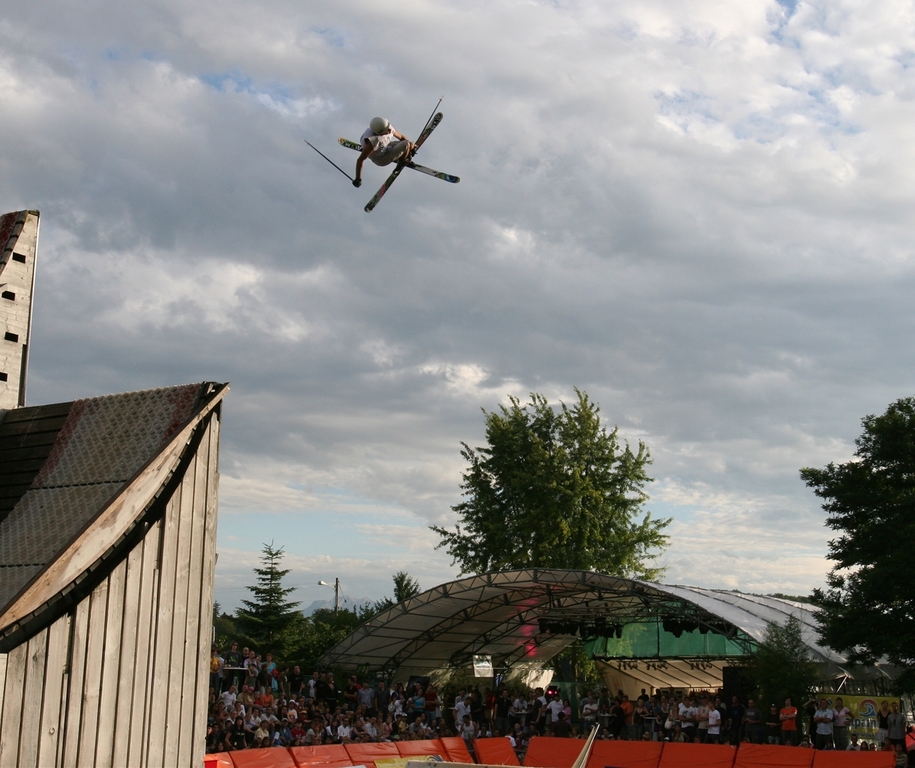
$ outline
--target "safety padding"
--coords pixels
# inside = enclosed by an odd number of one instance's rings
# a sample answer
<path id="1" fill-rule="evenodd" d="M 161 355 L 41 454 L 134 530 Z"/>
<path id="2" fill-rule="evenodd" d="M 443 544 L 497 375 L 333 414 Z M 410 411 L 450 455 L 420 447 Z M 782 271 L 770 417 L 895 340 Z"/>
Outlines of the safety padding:
<path id="1" fill-rule="evenodd" d="M 362 743 L 343 745 L 350 758 L 352 765 L 364 765 L 368 768 L 375 768 L 375 759 L 382 759 L 399 758 L 400 754 L 397 748 L 397 744 L 393 742 L 380 742 L 376 743 Z"/>
<path id="2" fill-rule="evenodd" d="M 568 738 L 535 736 L 530 739 L 528 750 L 524 760 L 524 766 L 538 766 L 544 768 L 570 768 L 578 757 L 585 744 L 584 740 Z"/>
<path id="3" fill-rule="evenodd" d="M 286 748 L 278 747 L 249 749 L 234 751 L 229 753 L 235 768 L 296 768 L 296 764 Z"/>
<path id="4" fill-rule="evenodd" d="M 452 762 L 467 763 L 475 763 L 462 737 L 453 737 L 442 737 L 439 740 L 447 752 L 448 760 Z"/>
<path id="5" fill-rule="evenodd" d="M 639 741 L 612 740 L 608 741 L 595 741 L 586 768 L 656 768 L 662 754 L 662 746 L 661 742 Z"/>
<path id="6" fill-rule="evenodd" d="M 288 750 L 298 768 L 343 768 L 354 765 L 343 745 L 320 745 L 311 747 L 305 746 L 288 747 Z"/>
<path id="7" fill-rule="evenodd" d="M 666 742 L 657 768 L 731 768 L 734 764 L 738 750 L 729 745 Z"/>
<path id="8" fill-rule="evenodd" d="M 234 768 L 231 758 L 229 753 L 222 752 L 220 753 L 213 753 L 204 755 L 204 768 Z"/>
<path id="9" fill-rule="evenodd" d="M 520 762 L 511 743 L 507 737 L 495 737 L 491 738 L 483 738 L 474 740 L 474 750 L 478 763 L 492 765 L 520 766 Z"/>
<path id="10" fill-rule="evenodd" d="M 825 750 L 816 752 L 813 763 L 813 768 L 894 768 L 896 764 L 895 759 L 895 754 L 891 752 L 870 752 L 848 751 Z"/>
<path id="11" fill-rule="evenodd" d="M 797 747 L 773 745 L 760 745 L 741 742 L 733 768 L 775 768 L 782 766 L 793 768 L 811 768 L 816 750 Z"/>
<path id="12" fill-rule="evenodd" d="M 440 756 L 443 760 L 447 758 L 447 751 L 438 739 L 431 740 L 400 741 L 395 743 L 401 757 L 406 757 Z"/>

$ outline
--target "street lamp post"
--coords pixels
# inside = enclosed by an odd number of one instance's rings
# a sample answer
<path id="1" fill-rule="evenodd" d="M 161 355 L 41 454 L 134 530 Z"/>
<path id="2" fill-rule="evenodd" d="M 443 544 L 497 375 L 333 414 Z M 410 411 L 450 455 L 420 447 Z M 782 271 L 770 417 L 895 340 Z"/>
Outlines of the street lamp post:
<path id="1" fill-rule="evenodd" d="M 334 610 L 335 616 L 338 612 L 339 608 L 339 584 L 340 586 L 339 578 L 335 578 L 335 581 L 333 586 L 334 592 Z M 331 585 L 323 580 L 319 580 L 318 585 L 330 587 Z"/>

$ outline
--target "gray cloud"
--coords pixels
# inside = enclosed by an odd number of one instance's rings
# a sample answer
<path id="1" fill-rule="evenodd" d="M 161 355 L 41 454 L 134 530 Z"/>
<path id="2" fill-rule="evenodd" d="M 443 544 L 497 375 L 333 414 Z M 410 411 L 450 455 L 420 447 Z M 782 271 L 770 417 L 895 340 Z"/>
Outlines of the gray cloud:
<path id="1" fill-rule="evenodd" d="M 626 440 L 646 440 L 654 455 L 653 509 L 677 520 L 666 563 L 673 581 L 805 592 L 826 575 L 824 516 L 797 476 L 798 467 L 848 458 L 861 417 L 910 392 L 913 270 L 913 23 L 902 3 L 639 3 L 417 3 L 392 9 L 359 0 L 309 6 L 288 2 L 119 5 L 100 0 L 81 6 L 39 1 L 8 16 L 0 28 L 0 89 L 4 99 L 3 210 L 37 207 L 43 220 L 29 400 L 42 402 L 206 378 L 232 381 L 224 432 L 220 579 L 241 578 L 263 541 L 284 542 L 298 566 L 352 574 L 354 593 L 381 595 L 393 570 L 421 568 L 424 586 L 454 574 L 423 526 L 449 522 L 459 497 L 460 441 L 480 444 L 483 409 L 535 390 L 568 401 L 575 385 L 589 392 Z M 446 118 L 421 151 L 420 162 L 462 176 L 458 186 L 406 172 L 371 216 L 360 210 L 386 173 L 370 168 L 359 191 L 303 144 L 305 136 L 347 169 L 356 155 L 335 145 L 338 135 L 356 138 L 374 113 L 414 137 L 440 94 Z"/>

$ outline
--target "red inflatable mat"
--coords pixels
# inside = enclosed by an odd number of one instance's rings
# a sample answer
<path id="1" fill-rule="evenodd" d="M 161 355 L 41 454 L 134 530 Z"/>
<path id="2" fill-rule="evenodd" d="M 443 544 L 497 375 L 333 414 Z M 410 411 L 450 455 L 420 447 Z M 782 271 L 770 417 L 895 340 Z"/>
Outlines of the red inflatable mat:
<path id="1" fill-rule="evenodd" d="M 728 745 L 667 742 L 664 746 L 658 768 L 733 768 L 738 749 Z"/>
<path id="2" fill-rule="evenodd" d="M 297 768 L 295 762 L 286 748 L 278 747 L 248 749 L 233 751 L 229 753 L 235 768 Z"/>
<path id="3" fill-rule="evenodd" d="M 351 761 L 351 765 L 364 765 L 368 768 L 375 768 L 375 759 L 382 759 L 399 758 L 400 754 L 397 748 L 397 744 L 393 742 L 380 742 L 376 743 L 362 743 L 343 745 Z"/>
<path id="4" fill-rule="evenodd" d="M 780 765 L 792 768 L 812 768 L 815 750 L 797 747 L 772 745 L 761 745 L 742 743 L 737 751 L 737 756 L 733 768 L 775 768 Z"/>
<path id="5" fill-rule="evenodd" d="M 406 757 L 439 756 L 444 760 L 448 755 L 447 751 L 444 746 L 438 739 L 430 740 L 400 741 L 395 743 L 401 757 Z"/>
<path id="6" fill-rule="evenodd" d="M 447 755 L 449 761 L 463 763 L 475 763 L 462 737 L 451 737 L 443 737 L 438 740 L 444 747 L 448 754 Z M 442 755 L 443 759 L 446 756 Z"/>
<path id="7" fill-rule="evenodd" d="M 813 768 L 895 768 L 895 753 L 887 752 L 870 752 L 825 750 L 816 752 L 813 763 Z"/>
<path id="8" fill-rule="evenodd" d="M 234 764 L 233 764 L 229 753 L 222 752 L 220 753 L 216 753 L 206 754 L 204 757 L 204 768 L 234 768 Z"/>
<path id="9" fill-rule="evenodd" d="M 299 768 L 311 767 L 318 768 L 343 768 L 354 765 L 343 745 L 320 745 L 311 747 L 305 746 L 288 747 L 288 750 Z"/>
<path id="10" fill-rule="evenodd" d="M 528 750 L 524 760 L 524 766 L 537 766 L 543 768 L 570 768 L 581 752 L 585 742 L 583 740 L 567 738 L 535 736 L 530 739 Z"/>
<path id="11" fill-rule="evenodd" d="M 478 763 L 494 765 L 521 766 L 511 742 L 507 737 L 494 737 L 492 738 L 483 738 L 474 740 L 474 749 Z"/>
<path id="12" fill-rule="evenodd" d="M 587 763 L 587 768 L 657 768 L 662 752 L 662 746 L 661 742 L 613 740 L 605 741 L 594 741 L 591 754 Z"/>

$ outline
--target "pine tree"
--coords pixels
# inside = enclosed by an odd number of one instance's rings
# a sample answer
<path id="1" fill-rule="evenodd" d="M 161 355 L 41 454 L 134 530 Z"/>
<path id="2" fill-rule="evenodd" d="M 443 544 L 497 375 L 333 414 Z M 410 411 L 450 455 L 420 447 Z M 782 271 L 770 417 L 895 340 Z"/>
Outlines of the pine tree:
<path id="1" fill-rule="evenodd" d="M 275 549 L 272 542 L 263 546 L 262 567 L 253 569 L 257 577 L 257 584 L 245 587 L 252 593 L 254 600 L 242 600 L 243 607 L 236 610 L 236 621 L 238 628 L 253 644 L 281 656 L 289 633 L 303 619 L 297 608 L 301 602 L 285 600 L 296 589 L 282 586 L 282 580 L 291 570 L 279 568 L 284 553 L 282 547 Z"/>

